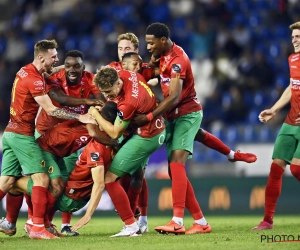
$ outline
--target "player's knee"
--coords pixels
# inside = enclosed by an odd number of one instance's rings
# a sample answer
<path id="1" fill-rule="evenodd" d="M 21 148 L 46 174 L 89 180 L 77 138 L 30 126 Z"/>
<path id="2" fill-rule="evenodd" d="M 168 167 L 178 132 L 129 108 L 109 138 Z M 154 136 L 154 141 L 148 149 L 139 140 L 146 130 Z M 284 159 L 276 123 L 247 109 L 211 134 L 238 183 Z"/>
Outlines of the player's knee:
<path id="1" fill-rule="evenodd" d="M 204 130 L 200 128 L 197 133 L 195 137 L 194 141 L 203 142 L 205 137 L 205 132 L 206 134 L 205 130 Z"/>
<path id="2" fill-rule="evenodd" d="M 65 184 L 62 178 L 56 178 L 52 180 L 51 180 L 50 184 L 51 188 L 51 193 L 54 197 L 58 198 L 62 193 L 64 189 L 65 185 Z"/>
<path id="3" fill-rule="evenodd" d="M 40 186 L 48 188 L 50 180 L 48 174 L 46 173 L 36 173 L 31 175 L 32 181 L 33 179 L 34 186 Z"/>
<path id="4" fill-rule="evenodd" d="M 15 182 L 15 177 L 7 176 L 0 176 L 0 190 L 1 190 L 5 193 L 7 193 L 11 188 L 12 190 L 13 185 Z"/>
<path id="5" fill-rule="evenodd" d="M 299 165 L 295 165 L 291 164 L 290 166 L 290 170 L 294 177 L 298 179 L 300 182 L 300 167 Z"/>

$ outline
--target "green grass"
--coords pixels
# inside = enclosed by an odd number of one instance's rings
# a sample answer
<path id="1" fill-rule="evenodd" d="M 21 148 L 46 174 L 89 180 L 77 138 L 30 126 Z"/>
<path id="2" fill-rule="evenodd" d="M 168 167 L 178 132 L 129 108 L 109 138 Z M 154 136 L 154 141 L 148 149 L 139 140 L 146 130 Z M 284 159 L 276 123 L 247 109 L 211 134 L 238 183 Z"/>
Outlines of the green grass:
<path id="1" fill-rule="evenodd" d="M 284 249 L 300 249 L 300 242 L 269 243 L 261 242 L 261 235 L 268 235 L 269 237 L 277 235 L 293 235 L 297 241 L 298 239 L 300 219 L 299 216 L 276 216 L 275 227 L 273 230 L 261 231 L 252 231 L 251 228 L 259 223 L 262 218 L 261 216 L 210 216 L 206 218 L 211 225 L 213 232 L 209 234 L 193 235 L 160 235 L 154 231 L 154 226 L 166 224 L 171 217 L 149 217 L 149 233 L 145 234 L 141 237 L 121 238 L 110 238 L 109 236 L 120 231 L 123 225 L 120 219 L 116 217 L 101 218 L 97 217 L 92 219 L 90 223 L 80 230 L 80 237 L 74 237 L 62 238 L 58 240 L 31 240 L 25 233 L 23 229 L 25 219 L 20 219 L 17 226 L 18 230 L 16 235 L 11 237 L 1 234 L 0 237 L 0 249 L 8 250 L 12 249 L 31 250 L 90 250 L 94 249 L 113 250 L 161 250 L 178 249 L 182 250 L 199 249 L 211 250 L 215 249 L 226 250 L 235 250 Z M 190 227 L 193 221 L 190 217 L 186 217 L 185 222 L 186 228 Z M 55 222 L 60 228 L 60 222 L 58 215 Z M 72 221 L 75 222 L 78 218 L 74 217 Z"/>

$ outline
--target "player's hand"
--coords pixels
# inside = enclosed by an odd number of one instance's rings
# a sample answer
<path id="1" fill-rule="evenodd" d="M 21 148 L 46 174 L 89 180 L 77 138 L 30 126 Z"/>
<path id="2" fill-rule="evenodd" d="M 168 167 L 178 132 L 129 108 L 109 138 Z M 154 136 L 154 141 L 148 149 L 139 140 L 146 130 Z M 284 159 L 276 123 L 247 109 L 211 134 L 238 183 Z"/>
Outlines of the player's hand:
<path id="1" fill-rule="evenodd" d="M 89 114 L 84 114 L 79 116 L 79 121 L 85 124 L 91 123 L 92 124 L 97 124 L 97 123 L 93 117 Z"/>
<path id="2" fill-rule="evenodd" d="M 160 60 L 160 56 L 156 57 L 152 54 L 149 64 L 151 66 L 155 66 L 159 65 Z"/>
<path id="3" fill-rule="evenodd" d="M 300 125 L 300 117 L 295 120 L 296 125 Z M 298 115 L 300 116 L 300 112 Z"/>
<path id="4" fill-rule="evenodd" d="M 75 225 L 73 225 L 71 229 L 73 232 L 76 231 L 85 225 L 90 221 L 91 217 L 89 216 L 84 215 L 79 221 L 77 221 Z"/>
<path id="5" fill-rule="evenodd" d="M 267 110 L 264 110 L 260 113 L 258 117 L 261 122 L 265 123 L 269 121 L 271 119 L 276 115 L 276 112 L 275 112 L 270 109 L 265 109 Z"/>
<path id="6" fill-rule="evenodd" d="M 97 113 L 99 113 L 98 109 L 92 106 L 91 106 L 88 111 L 88 115 L 89 114 L 94 117 Z"/>
<path id="7" fill-rule="evenodd" d="M 149 121 L 146 115 L 142 114 L 137 114 L 139 115 L 135 115 L 133 118 L 132 120 L 131 118 L 131 125 L 135 128 L 136 128 L 146 125 L 148 122 L 149 124 Z"/>
<path id="8" fill-rule="evenodd" d="M 106 104 L 101 100 L 97 99 L 87 99 L 86 102 L 87 105 L 92 106 L 97 106 L 97 105 L 101 107 L 102 107 Z"/>

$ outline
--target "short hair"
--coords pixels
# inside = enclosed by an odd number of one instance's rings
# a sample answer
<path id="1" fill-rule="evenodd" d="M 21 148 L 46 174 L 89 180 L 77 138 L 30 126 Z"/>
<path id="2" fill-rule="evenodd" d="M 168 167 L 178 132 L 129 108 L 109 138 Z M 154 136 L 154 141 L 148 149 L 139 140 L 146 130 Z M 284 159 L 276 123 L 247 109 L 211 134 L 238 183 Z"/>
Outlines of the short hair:
<path id="1" fill-rule="evenodd" d="M 51 40 L 41 40 L 37 42 L 34 46 L 34 57 L 37 57 L 39 53 L 45 53 L 49 50 L 47 49 L 54 49 L 58 48 L 58 45 L 55 39 Z"/>
<path id="2" fill-rule="evenodd" d="M 135 55 L 139 56 L 139 54 L 135 52 L 129 52 L 125 53 L 122 57 L 122 61 L 127 58 L 129 58 L 133 55 Z"/>
<path id="3" fill-rule="evenodd" d="M 111 101 L 107 101 L 101 111 L 101 115 L 102 115 L 104 119 L 114 124 L 115 121 L 117 116 L 118 108 L 117 110 L 117 105 L 116 103 Z"/>
<path id="4" fill-rule="evenodd" d="M 166 37 L 168 40 L 170 37 L 170 33 L 169 28 L 165 24 L 157 22 L 158 23 L 153 23 L 147 27 L 146 31 L 146 35 L 154 35 L 155 38 L 159 38 Z"/>
<path id="5" fill-rule="evenodd" d="M 68 51 L 65 55 L 65 58 L 70 57 L 80 57 L 83 61 L 84 57 L 84 56 L 82 52 L 77 50 L 72 50 Z"/>
<path id="6" fill-rule="evenodd" d="M 139 40 L 135 34 L 128 32 L 129 33 L 125 33 L 118 36 L 118 43 L 122 40 L 127 40 L 131 41 L 132 45 L 133 44 L 135 49 L 138 49 L 139 45 Z"/>
<path id="7" fill-rule="evenodd" d="M 292 30 L 297 29 L 300 29 L 300 22 L 297 22 L 292 24 L 288 27 Z"/>
<path id="8" fill-rule="evenodd" d="M 116 83 L 119 78 L 118 72 L 114 68 L 110 67 L 104 67 L 99 70 L 97 70 L 93 80 L 96 85 L 99 89 L 105 89 L 111 87 Z"/>

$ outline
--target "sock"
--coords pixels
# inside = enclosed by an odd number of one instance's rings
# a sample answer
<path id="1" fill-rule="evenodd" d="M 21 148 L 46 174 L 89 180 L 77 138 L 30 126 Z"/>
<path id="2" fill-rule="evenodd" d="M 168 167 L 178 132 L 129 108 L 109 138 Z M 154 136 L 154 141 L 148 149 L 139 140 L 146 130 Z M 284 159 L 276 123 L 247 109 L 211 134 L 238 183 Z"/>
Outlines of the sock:
<path id="1" fill-rule="evenodd" d="M 186 207 L 189 211 L 195 221 L 197 221 L 203 218 L 203 214 L 199 204 L 194 193 L 193 187 L 192 186 L 189 180 L 187 178 L 187 183 L 186 200 Z"/>
<path id="2" fill-rule="evenodd" d="M 185 200 L 186 200 L 187 180 L 186 174 L 185 167 L 182 163 L 175 162 L 171 162 L 170 164 L 170 168 L 172 179 L 172 188 L 173 208 L 173 216 L 175 217 L 184 218 Z"/>
<path id="3" fill-rule="evenodd" d="M 290 170 L 294 177 L 299 181 L 300 181 L 300 167 L 299 165 L 291 164 L 290 166 Z"/>
<path id="4" fill-rule="evenodd" d="M 139 207 L 141 212 L 141 216 L 146 216 L 147 218 L 148 202 L 148 188 L 146 178 L 144 178 L 143 181 L 142 186 L 142 190 L 139 196 L 138 203 L 138 207 Z"/>
<path id="5" fill-rule="evenodd" d="M 65 226 L 70 226 L 70 224 L 65 223 L 67 224 L 62 224 L 61 227 L 62 230 Z"/>
<path id="6" fill-rule="evenodd" d="M 6 198 L 6 209 L 7 211 L 6 218 L 11 224 L 16 223 L 23 201 L 23 194 L 19 194 L 15 195 L 8 192 Z"/>
<path id="7" fill-rule="evenodd" d="M 195 224 L 196 223 L 200 225 L 205 226 L 208 224 L 205 218 L 204 217 L 198 220 L 195 220 Z"/>
<path id="8" fill-rule="evenodd" d="M 130 185 L 127 193 L 128 198 L 130 202 L 130 206 L 133 213 L 133 214 L 135 213 L 138 202 L 139 194 L 140 194 L 142 189 L 141 188 L 137 189 L 136 189 L 131 186 Z"/>
<path id="9" fill-rule="evenodd" d="M 52 221 L 54 217 L 54 215 L 56 211 L 56 209 L 54 208 L 56 200 L 57 200 L 57 198 L 53 196 L 49 190 L 48 189 L 47 198 L 48 202 L 47 207 L 47 213 L 49 221 Z"/>
<path id="10" fill-rule="evenodd" d="M 126 226 L 131 228 L 135 230 L 138 230 L 139 228 L 137 223 L 135 222 L 129 225 L 126 225 Z"/>
<path id="11" fill-rule="evenodd" d="M 120 178 L 119 181 L 120 185 L 122 186 L 126 193 L 128 192 L 130 184 L 131 179 L 131 175 L 127 174 L 126 174 Z"/>
<path id="12" fill-rule="evenodd" d="M 205 130 L 205 135 L 203 140 L 199 142 L 203 143 L 206 146 L 219 152 L 224 155 L 228 155 L 230 153 L 231 149 L 218 138 L 206 131 Z"/>
<path id="13" fill-rule="evenodd" d="M 62 212 L 62 225 L 70 225 L 71 220 L 72 216 L 72 213 L 64 212 Z"/>
<path id="14" fill-rule="evenodd" d="M 234 159 L 234 156 L 235 152 L 231 150 L 230 149 L 230 153 L 227 155 L 228 159 Z"/>
<path id="15" fill-rule="evenodd" d="M 178 217 L 174 216 L 173 215 L 172 219 L 174 222 L 181 226 L 183 226 L 183 218 Z"/>
<path id="16" fill-rule="evenodd" d="M 31 199 L 33 207 L 33 215 L 32 220 L 35 226 L 40 226 L 44 227 L 44 218 L 46 214 L 47 204 L 47 199 L 48 189 L 44 187 L 40 186 L 33 186 L 32 189 L 32 194 Z"/>
<path id="17" fill-rule="evenodd" d="M 128 198 L 124 190 L 120 185 L 118 182 L 112 182 L 110 183 L 106 183 L 105 186 L 106 189 L 111 198 L 114 205 L 118 213 L 125 225 L 130 225 L 134 223 L 135 223 L 134 215 L 133 215 Z"/>
<path id="18" fill-rule="evenodd" d="M 140 216 L 139 219 L 140 223 L 141 222 L 147 223 L 147 216 Z"/>
<path id="19" fill-rule="evenodd" d="M 29 194 L 25 193 L 24 192 L 24 197 L 25 197 L 28 208 L 28 219 L 31 219 L 33 214 L 33 209 L 31 200 L 31 196 Z"/>
<path id="20" fill-rule="evenodd" d="M 273 223 L 273 217 L 275 212 L 276 204 L 277 200 L 280 195 L 282 186 L 282 176 L 284 172 L 284 169 L 280 167 L 280 166 L 273 162 L 271 166 L 270 172 L 265 192 L 265 204 L 264 221 L 265 221 L 271 224 Z"/>
<path id="21" fill-rule="evenodd" d="M 7 193 L 4 193 L 0 188 L 0 201 L 3 199 L 6 194 Z"/>

